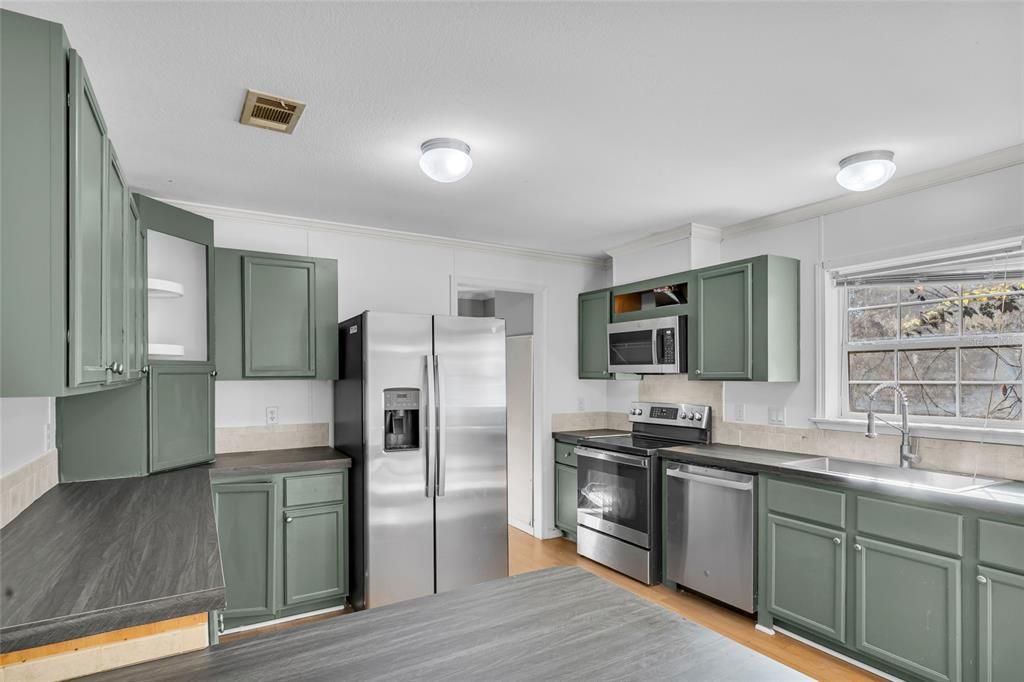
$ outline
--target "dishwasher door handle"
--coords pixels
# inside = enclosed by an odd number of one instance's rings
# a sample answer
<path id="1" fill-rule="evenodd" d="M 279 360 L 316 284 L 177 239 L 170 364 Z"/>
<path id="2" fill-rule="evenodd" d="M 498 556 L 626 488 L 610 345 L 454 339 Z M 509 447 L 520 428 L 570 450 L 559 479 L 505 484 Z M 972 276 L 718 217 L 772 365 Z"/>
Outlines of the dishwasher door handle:
<path id="1" fill-rule="evenodd" d="M 671 477 L 690 480 L 697 482 L 714 486 L 746 491 L 752 490 L 754 486 L 754 481 L 741 482 L 687 472 L 680 470 L 671 468 L 666 470 L 666 474 Z"/>

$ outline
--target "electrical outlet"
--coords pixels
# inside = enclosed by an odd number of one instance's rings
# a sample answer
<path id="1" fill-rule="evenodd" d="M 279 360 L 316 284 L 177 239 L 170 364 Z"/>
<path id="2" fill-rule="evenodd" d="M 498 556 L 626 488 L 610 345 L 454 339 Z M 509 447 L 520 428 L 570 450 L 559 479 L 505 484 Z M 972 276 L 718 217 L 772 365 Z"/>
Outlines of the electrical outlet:
<path id="1" fill-rule="evenodd" d="M 770 424 L 781 425 L 786 425 L 786 412 L 785 408 L 768 407 L 768 420 Z"/>
<path id="2" fill-rule="evenodd" d="M 268 406 L 266 409 L 266 423 L 269 425 L 274 425 L 278 424 L 278 420 L 279 416 L 277 406 Z"/>
<path id="3" fill-rule="evenodd" d="M 578 397 L 577 401 L 577 405 L 578 411 L 582 412 L 586 410 L 586 401 L 584 397 Z"/>
<path id="4" fill-rule="evenodd" d="M 741 403 L 734 404 L 734 421 L 741 422 L 745 420 L 745 405 Z"/>

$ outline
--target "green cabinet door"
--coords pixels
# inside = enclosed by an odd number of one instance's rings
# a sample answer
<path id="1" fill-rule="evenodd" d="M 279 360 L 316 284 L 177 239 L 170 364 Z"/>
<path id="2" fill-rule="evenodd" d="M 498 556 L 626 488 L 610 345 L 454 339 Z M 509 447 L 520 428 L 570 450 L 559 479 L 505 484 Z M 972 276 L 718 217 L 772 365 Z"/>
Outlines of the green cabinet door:
<path id="1" fill-rule="evenodd" d="M 1018 682 L 1024 675 L 1024 576 L 982 566 L 978 568 L 979 664 L 978 678 L 983 682 Z"/>
<path id="2" fill-rule="evenodd" d="M 315 262 L 311 261 L 245 256 L 243 260 L 243 314 L 244 372 L 246 377 L 291 377 L 312 376 L 316 375 L 316 302 Z"/>
<path id="3" fill-rule="evenodd" d="M 845 641 L 846 567 L 843 532 L 775 515 L 768 513 L 765 546 L 767 569 L 767 603 L 772 614 L 822 636 L 840 642 Z"/>
<path id="4" fill-rule="evenodd" d="M 148 377 L 149 385 L 149 449 L 150 471 L 159 471 L 214 460 L 214 390 L 213 365 L 208 363 L 165 362 L 151 365 Z"/>
<path id="5" fill-rule="evenodd" d="M 143 375 L 142 369 L 145 363 L 146 351 L 145 345 L 148 334 L 146 319 L 147 304 L 146 243 L 137 208 L 133 199 L 129 196 L 127 200 L 125 254 L 126 267 L 125 280 L 126 286 L 125 363 L 126 367 L 125 374 L 126 379 L 136 379 Z"/>
<path id="6" fill-rule="evenodd" d="M 287 607 L 347 595 L 347 528 L 344 503 L 321 506 L 284 510 L 284 579 L 283 606 Z"/>
<path id="7" fill-rule="evenodd" d="M 223 613 L 226 618 L 248 618 L 274 615 L 276 609 L 275 600 L 275 484 L 271 482 L 233 483 L 213 484 L 213 490 L 217 527 L 226 591 L 226 607 Z"/>
<path id="8" fill-rule="evenodd" d="M 602 290 L 580 294 L 578 300 L 578 375 L 580 379 L 608 379 L 612 376 L 608 370 L 608 346 L 607 327 L 610 320 L 611 308 L 610 290 Z"/>
<path id="9" fill-rule="evenodd" d="M 69 50 L 68 182 L 69 204 L 68 216 L 69 228 L 68 261 L 69 293 L 68 313 L 69 336 L 68 385 L 72 387 L 102 383 L 108 378 L 104 362 L 106 353 L 103 268 L 104 264 L 105 185 L 107 174 L 107 129 L 81 58 L 75 50 Z"/>
<path id="10" fill-rule="evenodd" d="M 753 266 L 750 261 L 701 271 L 696 274 L 696 314 L 699 322 L 696 326 L 694 357 L 695 361 L 694 374 L 699 378 L 707 380 L 748 380 L 753 378 L 752 297 Z"/>
<path id="11" fill-rule="evenodd" d="M 856 586 L 855 593 L 856 649 L 919 677 L 943 682 L 961 680 L 961 564 L 959 560 L 858 536 L 855 547 Z"/>
<path id="12" fill-rule="evenodd" d="M 556 491 L 555 504 L 555 526 L 560 529 L 575 536 L 577 526 L 577 468 L 557 463 L 555 467 L 555 487 Z"/>
<path id="13" fill-rule="evenodd" d="M 105 221 L 103 235 L 104 254 L 103 269 L 103 301 L 106 344 L 105 365 L 112 370 L 108 373 L 108 383 L 122 383 L 127 377 L 127 361 L 126 328 L 127 316 L 126 247 L 131 238 L 128 234 L 127 223 L 127 209 L 128 191 L 113 148 L 108 139 Z"/>

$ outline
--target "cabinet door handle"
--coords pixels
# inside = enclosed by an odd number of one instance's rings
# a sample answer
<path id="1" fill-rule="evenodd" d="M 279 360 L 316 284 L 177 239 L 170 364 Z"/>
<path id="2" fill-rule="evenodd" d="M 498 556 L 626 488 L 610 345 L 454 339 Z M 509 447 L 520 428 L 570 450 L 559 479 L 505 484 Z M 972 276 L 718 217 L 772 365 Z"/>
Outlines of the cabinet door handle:
<path id="1" fill-rule="evenodd" d="M 863 547 L 859 544 L 855 544 L 854 547 L 855 551 L 861 552 L 863 549 Z"/>
<path id="2" fill-rule="evenodd" d="M 293 518 L 289 516 L 286 516 L 285 518 L 285 522 L 287 523 L 291 523 L 293 522 Z"/>
<path id="3" fill-rule="evenodd" d="M 145 365 L 141 367 L 140 372 L 144 375 L 148 375 L 150 369 L 149 365 Z"/>
<path id="4" fill-rule="evenodd" d="M 979 574 L 976 578 L 977 582 L 981 584 L 984 584 L 988 582 L 988 579 L 984 576 Z"/>
<path id="5" fill-rule="evenodd" d="M 211 377 L 217 377 L 218 373 L 216 369 L 212 369 L 209 373 Z"/>
<path id="6" fill-rule="evenodd" d="M 842 541 L 840 537 L 834 537 L 833 539 L 833 543 L 837 545 L 840 545 Z"/>

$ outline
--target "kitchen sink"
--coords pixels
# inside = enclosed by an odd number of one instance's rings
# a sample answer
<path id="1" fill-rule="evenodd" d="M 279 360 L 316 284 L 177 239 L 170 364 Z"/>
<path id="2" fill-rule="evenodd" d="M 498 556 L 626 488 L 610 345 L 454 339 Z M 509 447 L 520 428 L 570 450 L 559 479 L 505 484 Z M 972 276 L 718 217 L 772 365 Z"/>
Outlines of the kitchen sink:
<path id="1" fill-rule="evenodd" d="M 813 471 L 840 478 L 872 481 L 895 486 L 935 490 L 958 493 L 973 490 L 995 484 L 1000 481 L 972 476 L 915 469 L 906 469 L 875 464 L 822 457 L 815 459 L 789 463 L 782 466 L 798 470 Z"/>

